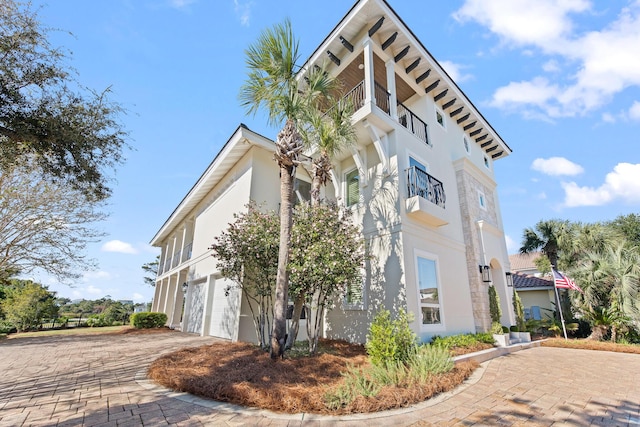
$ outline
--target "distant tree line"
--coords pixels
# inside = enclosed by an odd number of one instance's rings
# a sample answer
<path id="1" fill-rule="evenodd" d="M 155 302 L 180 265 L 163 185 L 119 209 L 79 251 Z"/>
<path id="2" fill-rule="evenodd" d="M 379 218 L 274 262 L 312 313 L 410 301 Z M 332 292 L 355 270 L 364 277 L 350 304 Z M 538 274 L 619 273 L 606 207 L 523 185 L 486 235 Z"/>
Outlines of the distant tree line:
<path id="1" fill-rule="evenodd" d="M 55 292 L 49 291 L 47 287 L 30 280 L 14 279 L 0 281 L 0 333 L 19 332 L 37 330 L 42 329 L 46 324 L 47 328 L 60 328 L 68 326 L 72 321 L 75 326 L 108 326 L 122 324 L 127 324 L 137 305 L 131 302 L 113 301 L 109 296 L 94 300 L 82 300 L 74 302 L 67 298 L 58 298 Z M 143 304 L 142 310 L 148 309 L 147 304 Z"/>

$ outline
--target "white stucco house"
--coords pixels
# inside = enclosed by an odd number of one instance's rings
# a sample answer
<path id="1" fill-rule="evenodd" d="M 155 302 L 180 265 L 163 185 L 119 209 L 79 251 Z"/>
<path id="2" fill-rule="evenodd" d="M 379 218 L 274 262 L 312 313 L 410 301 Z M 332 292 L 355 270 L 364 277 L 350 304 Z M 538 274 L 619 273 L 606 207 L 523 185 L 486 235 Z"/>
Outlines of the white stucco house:
<path id="1" fill-rule="evenodd" d="M 511 149 L 385 0 L 359 0 L 354 5 L 306 61 L 305 68 L 328 62 L 330 71 L 340 79 L 357 108 L 352 119 L 357 131 L 357 146 L 334 161 L 333 183 L 323 190 L 322 198 L 337 200 L 353 210 L 372 260 L 368 263 L 361 289 L 348 300 L 337 301 L 336 308 L 326 314 L 322 331 L 325 337 L 364 342 L 371 320 L 381 307 L 395 312 L 402 307 L 416 316 L 412 326 L 423 342 L 433 336 L 486 330 L 490 327 L 488 285 L 495 285 L 501 300 L 504 326 L 514 324 L 512 293 L 505 282 L 509 264 L 493 168 L 511 153 Z M 150 241 L 162 251 L 152 310 L 168 313 L 168 324 L 192 332 L 235 340 L 255 341 L 255 332 L 245 303 L 238 291 L 224 292 L 230 283 L 219 274 L 209 246 L 251 199 L 277 210 L 279 199 L 278 168 L 273 160 L 274 142 L 240 124 L 207 169 Z M 304 198 L 309 193 L 311 178 L 303 168 L 297 168 L 297 194 Z M 183 283 L 187 291 L 183 314 Z"/>

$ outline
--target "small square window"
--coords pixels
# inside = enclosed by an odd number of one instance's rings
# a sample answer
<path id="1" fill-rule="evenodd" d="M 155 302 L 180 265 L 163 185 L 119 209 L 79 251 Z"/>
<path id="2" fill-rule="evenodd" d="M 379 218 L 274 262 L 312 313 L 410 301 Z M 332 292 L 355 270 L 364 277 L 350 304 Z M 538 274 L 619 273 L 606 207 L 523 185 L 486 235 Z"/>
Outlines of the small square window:
<path id="1" fill-rule="evenodd" d="M 470 149 L 469 142 L 467 139 L 468 138 L 463 138 L 463 142 L 466 153 L 468 154 L 470 153 Z"/>
<path id="2" fill-rule="evenodd" d="M 490 168 L 489 161 L 487 157 L 485 155 L 484 160 L 484 164 L 486 168 Z"/>
<path id="3" fill-rule="evenodd" d="M 443 127 L 445 127 L 444 117 L 440 111 L 436 110 L 436 121 Z"/>

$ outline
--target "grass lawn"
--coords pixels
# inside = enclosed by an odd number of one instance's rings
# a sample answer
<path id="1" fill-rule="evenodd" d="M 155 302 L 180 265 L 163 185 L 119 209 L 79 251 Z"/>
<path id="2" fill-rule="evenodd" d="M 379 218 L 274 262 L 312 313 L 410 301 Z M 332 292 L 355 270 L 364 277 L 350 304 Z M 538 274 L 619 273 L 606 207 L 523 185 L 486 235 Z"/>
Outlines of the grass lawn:
<path id="1" fill-rule="evenodd" d="M 640 345 L 636 344 L 626 344 L 614 343 L 607 341 L 595 341 L 583 339 L 573 339 L 565 340 L 561 338 L 552 338 L 542 342 L 542 346 L 579 349 L 617 352 L 625 353 L 640 354 Z"/>
<path id="2" fill-rule="evenodd" d="M 343 414 L 372 412 L 408 406 L 454 388 L 465 380 L 479 365 L 474 362 L 459 363 L 452 371 L 442 374 L 433 374 L 426 383 L 410 386 L 385 386 L 374 396 L 359 396 L 349 404 L 335 409 L 329 407 L 326 400 L 327 393 L 336 390 L 345 380 L 343 373 L 351 366 L 364 369 L 370 364 L 363 346 L 339 341 L 322 341 L 319 355 L 287 358 L 273 362 L 267 353 L 249 343 L 221 343 L 195 348 L 188 348 L 163 356 L 151 364 L 148 373 L 149 377 L 158 383 L 170 388 L 225 402 L 266 409 L 278 412 L 295 413 Z"/>
<path id="3" fill-rule="evenodd" d="M 16 333 L 7 335 L 6 338 L 11 339 L 29 338 L 38 337 L 59 336 L 82 335 L 116 334 L 130 334 L 132 333 L 139 334 L 162 333 L 172 331 L 168 328 L 146 329 L 136 329 L 130 326 L 126 325 L 124 326 L 98 327 L 90 327 L 74 328 L 55 330 Z"/>

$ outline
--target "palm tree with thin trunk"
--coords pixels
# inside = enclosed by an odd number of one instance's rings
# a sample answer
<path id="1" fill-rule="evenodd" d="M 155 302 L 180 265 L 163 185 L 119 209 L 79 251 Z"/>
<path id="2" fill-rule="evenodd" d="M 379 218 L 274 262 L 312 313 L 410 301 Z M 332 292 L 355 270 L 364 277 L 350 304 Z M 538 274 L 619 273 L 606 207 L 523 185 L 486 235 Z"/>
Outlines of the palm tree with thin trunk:
<path id="1" fill-rule="evenodd" d="M 274 306 L 274 318 L 271 336 L 270 356 L 274 359 L 283 355 L 286 338 L 286 314 L 288 299 L 288 264 L 292 216 L 294 179 L 301 152 L 304 146 L 300 133 L 301 120 L 308 108 L 315 108 L 319 98 L 327 95 L 332 88 L 333 82 L 329 76 L 319 76 L 312 70 L 309 74 L 314 78 L 304 77 L 295 63 L 299 60 L 298 42 L 293 33 L 290 21 L 286 20 L 282 23 L 263 31 L 256 42 L 250 45 L 245 52 L 248 71 L 247 78 L 240 91 L 240 102 L 251 115 L 262 109 L 267 113 L 269 125 L 280 126 L 284 121 L 284 126 L 278 134 L 276 141 L 275 160 L 280 170 L 280 234 L 278 264 Z"/>
<path id="2" fill-rule="evenodd" d="M 320 204 L 320 191 L 322 186 L 326 186 L 331 181 L 332 161 L 337 155 L 354 145 L 356 140 L 355 128 L 352 123 L 353 107 L 349 99 L 341 99 L 333 97 L 328 97 L 323 100 L 323 104 L 332 106 L 325 113 L 322 108 L 308 109 L 305 118 L 305 126 L 300 133 L 306 146 L 316 151 L 318 155 L 312 160 L 311 166 L 312 172 L 311 205 L 316 206 Z M 288 349 L 294 344 L 298 333 L 301 316 L 308 290 L 295 288 L 294 303 L 291 326 L 286 345 Z M 336 86 L 332 92 L 337 93 L 337 81 Z M 318 76 L 322 75 L 323 71 L 318 71 Z"/>
<path id="3" fill-rule="evenodd" d="M 559 254 L 566 241 L 570 240 L 572 229 L 570 222 L 565 220 L 548 220 L 544 221 L 539 221 L 534 228 L 527 228 L 524 230 L 520 253 L 525 254 L 540 250 L 549 260 L 553 268 L 558 268 L 558 264 Z"/>

